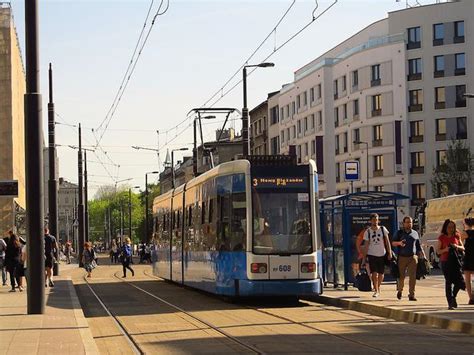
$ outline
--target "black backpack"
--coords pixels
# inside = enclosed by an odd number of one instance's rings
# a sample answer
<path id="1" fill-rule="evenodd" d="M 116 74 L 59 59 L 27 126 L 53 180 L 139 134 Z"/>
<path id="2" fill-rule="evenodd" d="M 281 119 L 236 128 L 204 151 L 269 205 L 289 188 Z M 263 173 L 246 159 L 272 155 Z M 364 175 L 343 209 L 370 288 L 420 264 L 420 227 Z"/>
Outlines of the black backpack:
<path id="1" fill-rule="evenodd" d="M 368 292 L 372 290 L 372 286 L 370 278 L 366 269 L 362 268 L 356 276 L 355 281 L 355 287 L 357 287 L 359 291 Z"/>

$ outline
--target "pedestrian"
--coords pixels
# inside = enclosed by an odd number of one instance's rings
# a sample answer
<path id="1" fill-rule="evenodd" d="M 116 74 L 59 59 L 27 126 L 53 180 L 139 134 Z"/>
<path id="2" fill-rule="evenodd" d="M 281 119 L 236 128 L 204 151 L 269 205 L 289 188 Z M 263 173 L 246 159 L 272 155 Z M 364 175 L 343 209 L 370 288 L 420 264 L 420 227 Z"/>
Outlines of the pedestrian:
<path id="1" fill-rule="evenodd" d="M 12 232 L 9 238 L 6 251 L 6 264 L 7 270 L 10 274 L 11 288 L 10 292 L 15 292 L 15 287 L 18 286 L 19 290 L 23 291 L 19 277 L 20 274 L 19 269 L 21 265 L 21 251 L 22 247 L 18 237 Z"/>
<path id="2" fill-rule="evenodd" d="M 392 246 L 398 247 L 398 260 L 399 276 L 397 284 L 397 297 L 400 301 L 402 297 L 406 272 L 408 271 L 409 281 L 409 292 L 408 297 L 410 301 L 417 301 L 415 296 L 416 276 L 418 258 L 425 257 L 421 247 L 419 235 L 416 231 L 412 229 L 413 225 L 412 217 L 406 216 L 403 219 L 403 228 L 397 231 L 393 238 Z"/>
<path id="3" fill-rule="evenodd" d="M 469 298 L 468 305 L 474 305 L 474 294 L 472 293 L 471 278 L 474 273 L 474 217 L 464 218 L 464 232 L 463 234 L 465 247 L 464 266 L 464 275 L 466 286 L 466 290 L 468 294 Z"/>
<path id="4" fill-rule="evenodd" d="M 126 238 L 124 243 L 122 247 L 121 258 L 121 260 L 123 268 L 123 278 L 127 277 L 126 276 L 126 269 L 128 269 L 132 272 L 132 276 L 134 276 L 134 271 L 130 266 L 132 255 L 132 251 L 131 242 L 130 238 Z"/>
<path id="5" fill-rule="evenodd" d="M 368 258 L 372 281 L 374 289 L 373 297 L 380 297 L 380 288 L 384 278 L 385 258 L 391 261 L 391 247 L 388 235 L 389 233 L 387 229 L 383 226 L 379 226 L 379 218 L 378 214 L 374 213 L 370 215 L 371 226 L 364 232 L 364 240 L 366 244 L 364 253 Z"/>
<path id="6" fill-rule="evenodd" d="M 55 262 L 55 253 L 57 246 L 56 238 L 49 233 L 49 228 L 46 227 L 44 230 L 45 233 L 44 238 L 44 244 L 45 266 L 45 287 L 49 286 L 50 287 L 54 287 L 53 276 L 52 269 Z"/>
<path id="7" fill-rule="evenodd" d="M 353 241 L 352 250 L 352 269 L 354 278 L 359 273 L 361 264 L 365 263 L 364 262 L 364 254 L 363 245 L 364 241 L 363 238 L 366 230 L 370 227 L 371 223 L 366 223 L 359 232 Z"/>
<path id="8" fill-rule="evenodd" d="M 20 238 L 20 243 L 21 241 L 22 247 L 21 262 L 23 269 L 22 275 L 25 277 L 25 281 L 27 282 L 27 252 L 26 241 L 22 238 Z M 21 281 L 23 281 L 22 279 Z"/>
<path id="9" fill-rule="evenodd" d="M 69 241 L 67 241 L 64 250 L 64 252 L 66 259 L 67 264 L 70 264 L 71 262 L 71 251 L 72 247 L 71 246 L 71 242 Z"/>
<path id="10" fill-rule="evenodd" d="M 441 234 L 438 238 L 437 247 L 437 252 L 440 256 L 440 262 L 445 280 L 445 293 L 448 304 L 448 309 L 453 310 L 451 309 L 457 308 L 457 303 L 456 298 L 461 286 L 456 280 L 457 266 L 449 261 L 450 248 L 454 251 L 463 251 L 464 247 L 462 243 L 460 235 L 457 231 L 455 222 L 449 219 L 446 219 L 442 227 Z"/>
<path id="11" fill-rule="evenodd" d="M 2 286 L 4 286 L 6 285 L 7 277 L 5 267 L 5 254 L 7 246 L 6 242 L 2 239 L 4 238 L 0 238 L 0 269 L 2 282 Z"/>
<path id="12" fill-rule="evenodd" d="M 95 261 L 96 257 L 95 251 L 94 250 L 90 242 L 86 242 L 84 245 L 84 250 L 82 258 L 82 262 L 84 266 L 84 268 L 87 272 L 87 277 L 90 278 L 92 273 L 92 270 L 97 266 Z"/>
<path id="13" fill-rule="evenodd" d="M 112 239 L 111 252 L 111 263 L 118 263 L 118 255 L 119 253 L 116 241 L 115 242 L 115 238 L 113 241 Z"/>

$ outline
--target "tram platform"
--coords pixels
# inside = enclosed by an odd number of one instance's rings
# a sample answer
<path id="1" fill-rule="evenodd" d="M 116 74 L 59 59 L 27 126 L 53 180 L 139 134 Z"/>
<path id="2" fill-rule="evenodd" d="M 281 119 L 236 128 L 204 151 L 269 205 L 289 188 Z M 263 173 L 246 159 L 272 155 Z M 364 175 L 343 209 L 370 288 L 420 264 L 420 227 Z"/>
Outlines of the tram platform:
<path id="1" fill-rule="evenodd" d="M 372 298 L 372 292 L 362 292 L 353 287 L 346 290 L 342 288 L 325 287 L 322 296 L 311 297 L 311 300 L 328 305 L 352 310 L 385 318 L 389 318 L 399 321 L 422 324 L 428 326 L 474 335 L 474 305 L 468 305 L 469 299 L 465 291 L 460 291 L 457 298 L 458 308 L 454 310 L 449 310 L 444 294 L 444 280 L 440 277 L 417 281 L 416 292 L 417 301 L 408 301 L 407 289 L 400 301 L 396 297 L 396 283 L 383 284 L 381 288 L 381 295 L 377 298 Z"/>
<path id="2" fill-rule="evenodd" d="M 76 294 L 72 280 L 69 276 L 55 277 L 55 287 L 46 289 L 46 300 L 45 313 L 41 315 L 27 315 L 27 294 L 26 290 L 22 292 L 9 292 L 11 288 L 9 284 L 0 287 L 0 354 L 98 354 L 99 352 Z M 69 268 L 77 268 L 77 265 L 62 265 L 60 270 L 65 271 Z"/>

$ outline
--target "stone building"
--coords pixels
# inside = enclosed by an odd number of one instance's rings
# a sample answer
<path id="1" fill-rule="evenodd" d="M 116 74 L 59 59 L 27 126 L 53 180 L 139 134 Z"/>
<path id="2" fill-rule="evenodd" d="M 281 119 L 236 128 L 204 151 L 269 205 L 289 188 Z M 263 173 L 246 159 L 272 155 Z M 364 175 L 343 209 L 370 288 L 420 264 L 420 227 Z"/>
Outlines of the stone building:
<path id="1" fill-rule="evenodd" d="M 14 198 L 0 197 L 0 233 L 4 233 L 8 228 L 17 227 L 20 233 L 24 234 L 24 211 L 26 207 L 25 182 L 25 157 L 24 124 L 24 95 L 26 91 L 26 84 L 25 75 L 18 38 L 14 24 L 12 10 L 8 3 L 0 3 L 0 180 L 18 180 L 18 197 Z"/>

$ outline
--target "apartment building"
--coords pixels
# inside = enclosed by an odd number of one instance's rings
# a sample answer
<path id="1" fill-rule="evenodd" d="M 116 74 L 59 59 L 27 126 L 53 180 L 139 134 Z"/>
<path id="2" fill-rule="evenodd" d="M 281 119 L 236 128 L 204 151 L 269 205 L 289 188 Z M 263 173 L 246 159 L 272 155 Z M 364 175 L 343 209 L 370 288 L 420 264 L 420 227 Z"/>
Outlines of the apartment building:
<path id="1" fill-rule="evenodd" d="M 402 193 L 410 196 L 412 206 L 432 197 L 431 177 L 433 168 L 444 163 L 448 144 L 453 138 L 466 140 L 474 152 L 474 125 L 470 123 L 468 105 L 463 95 L 473 84 L 473 70 L 467 67 L 467 59 L 474 57 L 472 42 L 474 35 L 473 22 L 469 20 L 474 14 L 474 1 L 462 0 L 416 7 L 390 13 L 388 17 L 372 24 L 295 72 L 293 82 L 286 85 L 268 101 L 268 116 L 277 109 L 278 120 L 270 120 L 268 130 L 268 146 L 270 153 L 288 153 L 290 146 L 295 146 L 299 161 L 303 163 L 310 159 L 316 160 L 320 177 L 320 196 L 350 193 L 350 183 L 344 180 L 344 162 L 356 160 L 360 162 L 361 179 L 354 183 L 354 191 L 365 191 L 367 184 L 367 165 L 370 190 Z"/>

